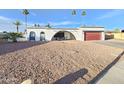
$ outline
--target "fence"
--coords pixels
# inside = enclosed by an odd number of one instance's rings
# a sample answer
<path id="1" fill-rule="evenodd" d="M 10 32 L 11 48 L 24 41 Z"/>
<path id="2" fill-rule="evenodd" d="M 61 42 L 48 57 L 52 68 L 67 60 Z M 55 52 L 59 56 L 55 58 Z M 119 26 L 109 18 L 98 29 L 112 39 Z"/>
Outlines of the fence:
<path id="1" fill-rule="evenodd" d="M 118 32 L 120 33 L 113 33 L 114 37 L 114 39 L 117 39 L 124 40 L 124 33 L 122 32 Z"/>

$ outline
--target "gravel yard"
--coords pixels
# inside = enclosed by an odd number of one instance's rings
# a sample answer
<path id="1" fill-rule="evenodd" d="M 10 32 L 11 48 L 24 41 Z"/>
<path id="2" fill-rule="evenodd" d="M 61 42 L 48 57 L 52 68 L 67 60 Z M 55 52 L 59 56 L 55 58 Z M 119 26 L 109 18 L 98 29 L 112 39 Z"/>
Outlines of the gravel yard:
<path id="1" fill-rule="evenodd" d="M 0 83 L 20 83 L 23 81 L 27 79 L 31 79 L 33 84 L 34 83 L 87 83 L 95 77 L 96 77 L 98 73 L 103 70 L 106 66 L 113 62 L 113 61 L 123 50 L 121 49 L 103 45 L 98 44 L 90 42 L 74 41 L 51 41 L 53 42 L 45 43 L 46 44 L 27 42 L 29 43 L 23 43 L 5 44 L 1 44 L 0 47 Z"/>

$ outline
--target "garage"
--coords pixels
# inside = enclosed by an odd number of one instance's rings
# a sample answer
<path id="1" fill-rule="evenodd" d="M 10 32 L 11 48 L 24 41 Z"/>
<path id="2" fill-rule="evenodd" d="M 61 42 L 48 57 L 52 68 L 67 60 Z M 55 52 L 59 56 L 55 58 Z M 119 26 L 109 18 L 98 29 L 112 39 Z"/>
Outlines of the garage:
<path id="1" fill-rule="evenodd" d="M 84 39 L 85 41 L 92 40 L 101 40 L 102 33 L 97 31 L 96 32 L 94 31 L 88 31 L 84 32 Z"/>

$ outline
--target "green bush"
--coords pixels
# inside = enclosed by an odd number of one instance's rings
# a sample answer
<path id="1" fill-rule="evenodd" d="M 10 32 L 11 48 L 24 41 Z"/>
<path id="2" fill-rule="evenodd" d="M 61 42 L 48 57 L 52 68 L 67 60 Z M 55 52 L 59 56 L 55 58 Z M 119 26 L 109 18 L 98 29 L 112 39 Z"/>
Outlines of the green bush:
<path id="1" fill-rule="evenodd" d="M 5 39 L 9 39 L 13 41 L 13 42 L 17 42 L 17 38 L 22 38 L 23 37 L 22 33 L 14 32 L 9 32 L 9 34 L 8 32 L 4 38 Z"/>

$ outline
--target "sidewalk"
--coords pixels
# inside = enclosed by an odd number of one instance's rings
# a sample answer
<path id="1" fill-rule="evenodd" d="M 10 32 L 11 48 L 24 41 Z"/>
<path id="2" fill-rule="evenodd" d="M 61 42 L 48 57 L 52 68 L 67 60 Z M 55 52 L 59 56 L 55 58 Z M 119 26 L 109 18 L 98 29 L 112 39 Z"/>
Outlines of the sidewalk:
<path id="1" fill-rule="evenodd" d="M 124 84 L 124 61 L 121 61 L 117 62 L 105 75 L 96 83 L 99 84 Z"/>

